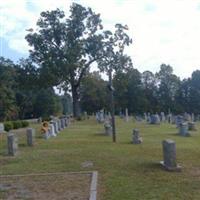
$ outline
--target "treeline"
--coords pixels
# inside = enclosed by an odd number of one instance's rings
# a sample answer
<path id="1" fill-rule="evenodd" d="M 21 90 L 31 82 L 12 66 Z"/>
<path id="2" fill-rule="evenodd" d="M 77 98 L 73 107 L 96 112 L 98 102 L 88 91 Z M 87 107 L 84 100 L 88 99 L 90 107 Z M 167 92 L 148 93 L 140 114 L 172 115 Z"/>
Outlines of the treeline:
<path id="1" fill-rule="evenodd" d="M 141 73 L 136 69 L 130 68 L 125 71 L 120 71 L 114 74 L 113 82 L 115 91 L 114 93 L 115 99 L 115 110 L 117 115 L 120 111 L 124 112 L 127 107 L 129 112 L 133 114 L 141 114 L 145 112 L 152 112 L 150 113 L 163 112 L 168 113 L 169 111 L 175 113 L 182 113 L 186 112 L 190 113 L 199 114 L 200 112 L 200 71 L 198 70 L 194 71 L 191 78 L 184 79 L 182 80 L 177 76 L 173 73 L 173 68 L 169 65 L 161 64 L 159 72 L 155 73 L 148 71 Z M 81 104 L 82 110 L 85 110 L 91 113 L 104 108 L 109 111 L 109 95 L 107 87 L 108 83 L 102 79 L 99 73 L 95 72 L 87 75 L 82 83 L 81 88 Z"/>
<path id="2" fill-rule="evenodd" d="M 35 68 L 29 60 L 21 60 L 18 64 L 14 64 L 11 60 L 0 57 L 0 121 L 22 119 L 42 117 L 48 117 L 54 114 L 59 114 L 71 112 L 69 109 L 70 108 L 69 104 L 71 99 L 69 95 L 58 96 L 54 91 L 53 87 L 45 87 L 45 80 L 40 79 L 37 68 Z"/>
<path id="3" fill-rule="evenodd" d="M 145 112 L 149 112 L 153 113 L 162 111 L 166 113 L 168 112 L 179 113 L 187 112 L 196 114 L 200 114 L 200 70 L 193 71 L 191 78 L 184 79 L 182 80 L 173 73 L 173 68 L 169 65 L 161 64 L 159 72 L 155 73 L 148 71 L 141 73 L 136 69 L 130 68 L 122 71 L 118 71 L 114 74 L 113 78 L 115 105 L 115 110 L 117 115 L 120 111 L 124 112 L 125 108 L 128 108 L 130 114 L 140 114 Z M 41 75 L 40 69 L 33 65 L 30 60 L 20 60 L 19 64 L 14 64 L 11 60 L 0 57 L 0 120 L 11 120 L 42 117 L 49 117 L 50 115 L 54 115 L 72 113 L 72 97 L 68 94 L 60 96 L 55 93 L 55 89 L 47 84 L 50 77 Z M 90 115 L 103 108 L 109 112 L 109 98 L 108 81 L 103 80 L 99 71 L 91 73 L 88 72 L 81 83 L 80 90 L 80 103 L 82 112 L 87 111 Z"/>

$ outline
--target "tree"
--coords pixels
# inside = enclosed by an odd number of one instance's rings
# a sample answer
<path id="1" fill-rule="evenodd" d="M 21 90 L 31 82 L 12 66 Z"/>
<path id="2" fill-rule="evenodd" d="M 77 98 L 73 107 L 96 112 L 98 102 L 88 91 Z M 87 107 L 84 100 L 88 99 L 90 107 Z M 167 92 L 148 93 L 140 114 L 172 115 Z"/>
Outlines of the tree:
<path id="1" fill-rule="evenodd" d="M 115 119 L 114 117 L 115 113 L 114 102 L 114 98 L 113 93 L 114 95 L 114 89 L 112 83 L 112 75 L 113 71 L 116 72 L 121 70 L 123 71 L 132 66 L 132 63 L 130 57 L 124 54 L 124 51 L 125 47 L 132 43 L 132 39 L 127 35 L 126 30 L 128 30 L 128 28 L 126 25 L 124 26 L 120 24 L 116 24 L 115 27 L 116 29 L 114 33 L 113 33 L 109 31 L 104 31 L 103 36 L 104 34 L 103 41 L 103 49 L 102 47 L 103 56 L 101 59 L 97 60 L 98 64 L 99 67 L 101 71 L 106 72 L 109 78 L 109 83 L 108 87 L 110 91 L 110 109 L 112 118 L 112 122 L 113 142 L 116 142 L 115 123 Z"/>
<path id="2" fill-rule="evenodd" d="M 95 14 L 90 8 L 85 8 L 79 4 L 73 3 L 70 9 L 71 15 L 66 20 L 64 12 L 58 9 L 53 11 L 42 12 L 40 18 L 37 23 L 38 31 L 30 33 L 26 36 L 28 42 L 33 48 L 30 52 L 30 56 L 33 61 L 37 63 L 40 68 L 40 72 L 45 81 L 44 83 L 50 85 L 59 85 L 67 91 L 69 84 L 72 93 L 73 103 L 73 113 L 75 117 L 80 115 L 79 106 L 79 88 L 82 79 L 89 70 L 90 66 L 98 59 L 102 56 L 101 50 L 102 46 L 101 39 L 102 41 L 102 36 L 99 32 L 102 28 L 101 22 L 99 14 Z"/>
<path id="3" fill-rule="evenodd" d="M 86 111 L 91 114 L 100 110 L 103 108 L 107 109 L 108 111 L 108 106 L 107 101 L 108 103 L 107 86 L 107 82 L 102 79 L 100 74 L 98 73 L 100 72 L 95 72 L 91 73 L 88 73 L 86 77 L 84 77 L 84 78 L 81 85 L 80 90 L 81 95 L 80 96 L 81 107 L 83 111 Z"/>
<path id="4" fill-rule="evenodd" d="M 157 112 L 158 110 L 158 106 L 157 91 L 158 90 L 156 77 L 155 76 L 152 72 L 148 71 L 144 71 L 141 76 L 141 79 L 143 88 L 143 92 L 145 96 L 145 101 L 143 106 L 144 108 L 144 112 Z"/>
<path id="5" fill-rule="evenodd" d="M 11 60 L 0 57 L 0 120 L 8 120 L 17 118 L 18 113 L 18 109 L 16 105 L 15 96 L 16 80 L 15 82 L 16 74 L 14 67 L 14 63 Z"/>
<path id="6" fill-rule="evenodd" d="M 160 106 L 160 110 L 158 111 L 161 111 L 168 112 L 169 109 L 173 111 L 177 110 L 176 109 L 175 104 L 175 98 L 176 94 L 179 89 L 180 85 L 180 80 L 177 76 L 173 74 L 173 68 L 169 65 L 162 64 L 160 67 L 160 70 L 157 74 L 156 72 L 156 77 L 158 80 L 158 85 L 159 87 L 157 97 L 158 95 L 158 99 Z"/>

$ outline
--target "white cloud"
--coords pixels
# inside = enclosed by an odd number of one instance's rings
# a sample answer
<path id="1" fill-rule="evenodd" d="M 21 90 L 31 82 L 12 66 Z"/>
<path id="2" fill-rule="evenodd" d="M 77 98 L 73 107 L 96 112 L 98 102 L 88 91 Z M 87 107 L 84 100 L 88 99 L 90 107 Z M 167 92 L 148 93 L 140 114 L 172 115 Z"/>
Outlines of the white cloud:
<path id="1" fill-rule="evenodd" d="M 193 71 L 200 66 L 200 59 L 199 55 L 200 49 L 200 42 L 199 38 L 200 34 L 200 0 L 193 1 L 189 0 L 158 0 L 110 0 L 106 1 L 86 0 L 79 0 L 75 1 L 69 0 L 31 0 L 8 0 L 0 2 L 0 21 L 1 29 L 0 33 L 2 37 L 8 41 L 11 48 L 24 53 L 28 51 L 28 46 L 24 38 L 27 33 L 25 29 L 33 27 L 33 29 L 41 11 L 55 9 L 58 7 L 68 12 L 70 4 L 73 2 L 79 3 L 85 6 L 90 6 L 96 13 L 100 13 L 103 21 L 104 27 L 109 29 L 113 27 L 115 23 L 120 23 L 127 24 L 130 29 L 129 34 L 133 39 L 133 44 L 127 51 L 131 55 L 134 64 L 140 71 L 149 70 L 154 72 L 159 70 L 160 63 L 164 63 L 172 65 L 176 74 L 182 77 L 189 77 Z"/>

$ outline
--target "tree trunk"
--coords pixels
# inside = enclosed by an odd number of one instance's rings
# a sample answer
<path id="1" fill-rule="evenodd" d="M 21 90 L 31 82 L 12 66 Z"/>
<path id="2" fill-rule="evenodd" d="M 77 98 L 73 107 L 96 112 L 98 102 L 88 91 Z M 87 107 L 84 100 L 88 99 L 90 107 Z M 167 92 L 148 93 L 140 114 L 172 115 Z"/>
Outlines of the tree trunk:
<path id="1" fill-rule="evenodd" d="M 79 99 L 79 95 L 77 89 L 77 87 L 73 86 L 72 87 L 72 92 L 73 106 L 73 115 L 75 118 L 80 117 L 80 108 Z"/>

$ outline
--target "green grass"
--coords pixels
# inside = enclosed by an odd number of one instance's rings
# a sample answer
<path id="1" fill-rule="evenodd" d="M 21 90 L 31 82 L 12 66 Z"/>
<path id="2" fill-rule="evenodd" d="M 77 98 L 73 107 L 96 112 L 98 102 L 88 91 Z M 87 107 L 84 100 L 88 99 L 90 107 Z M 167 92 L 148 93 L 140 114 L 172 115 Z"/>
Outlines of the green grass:
<path id="1" fill-rule="evenodd" d="M 197 125 L 198 131 L 192 132 L 192 137 L 181 137 L 177 135 L 178 130 L 172 125 L 164 124 L 160 125 L 148 125 L 144 123 L 126 122 L 117 118 L 117 143 L 112 143 L 112 138 L 102 134 L 103 130 L 103 125 L 92 120 L 76 122 L 59 134 L 57 138 L 52 138 L 47 141 L 39 137 L 37 133 L 36 144 L 33 148 L 25 146 L 25 137 L 19 139 L 20 144 L 19 153 L 15 158 L 11 158 L 5 155 L 6 147 L 6 137 L 1 138 L 0 151 L 0 174 L 19 174 L 49 172 L 61 172 L 97 170 L 99 173 L 99 180 L 98 191 L 100 200 L 163 200 L 200 200 L 200 124 Z M 176 142 L 177 154 L 177 161 L 183 168 L 182 173 L 164 171 L 158 163 L 162 160 L 162 139 L 171 139 Z M 140 146 L 131 144 L 132 128 L 138 128 L 143 138 L 143 142 Z M 81 167 L 81 163 L 85 161 L 92 161 L 94 164 L 93 168 L 86 169 Z"/>

